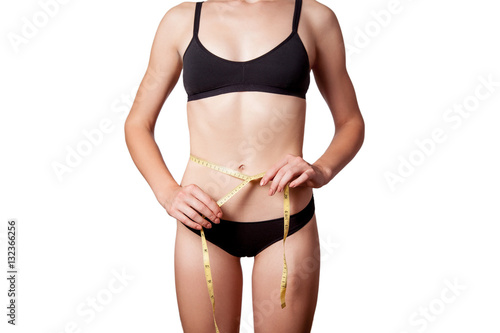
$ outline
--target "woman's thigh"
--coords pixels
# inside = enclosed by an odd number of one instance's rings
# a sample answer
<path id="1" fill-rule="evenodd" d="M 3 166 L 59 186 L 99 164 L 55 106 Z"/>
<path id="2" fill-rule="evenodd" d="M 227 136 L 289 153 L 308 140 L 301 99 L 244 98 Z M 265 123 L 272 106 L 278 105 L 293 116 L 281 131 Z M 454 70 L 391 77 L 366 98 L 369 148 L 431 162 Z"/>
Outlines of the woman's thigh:
<path id="1" fill-rule="evenodd" d="M 185 333 L 214 333 L 215 329 L 212 312 L 212 307 L 208 292 L 204 271 L 201 240 L 199 236 L 186 228 L 181 222 L 177 221 L 177 229 L 175 245 L 175 278 L 177 298 L 181 322 Z M 217 325 L 221 332 L 238 332 L 241 312 L 242 290 L 242 272 L 239 258 L 231 255 L 207 241 L 214 289 L 216 316 Z"/>
<path id="2" fill-rule="evenodd" d="M 293 333 L 299 333 L 310 332 L 316 307 L 319 284 L 320 260 L 320 250 L 316 219 L 315 214 L 310 221 L 300 230 L 286 238 L 286 256 L 288 271 L 288 275 L 286 295 L 286 307 L 281 310 L 280 295 L 280 285 L 283 266 L 283 240 L 278 241 L 264 250 L 255 257 L 252 279 L 253 307 L 255 333 L 278 333 L 282 332 Z"/>

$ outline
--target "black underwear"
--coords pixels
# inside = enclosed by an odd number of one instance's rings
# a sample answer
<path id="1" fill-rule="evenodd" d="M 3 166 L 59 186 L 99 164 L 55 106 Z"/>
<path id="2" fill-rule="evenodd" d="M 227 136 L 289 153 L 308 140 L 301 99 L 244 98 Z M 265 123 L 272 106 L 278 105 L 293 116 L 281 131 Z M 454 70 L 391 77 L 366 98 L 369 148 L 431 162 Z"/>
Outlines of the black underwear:
<path id="1" fill-rule="evenodd" d="M 221 219 L 219 224 L 211 223 L 213 228 L 204 228 L 206 240 L 210 242 L 232 255 L 238 257 L 253 257 L 272 244 L 283 239 L 284 222 L 282 217 L 280 218 L 261 221 L 249 222 L 239 222 Z M 288 236 L 292 235 L 303 227 L 310 221 L 315 212 L 314 197 L 313 194 L 307 206 L 299 212 L 290 215 L 290 222 Z M 195 233 L 201 236 L 199 230 L 183 225 Z M 211 222 L 208 218 L 204 217 L 207 221 Z"/>

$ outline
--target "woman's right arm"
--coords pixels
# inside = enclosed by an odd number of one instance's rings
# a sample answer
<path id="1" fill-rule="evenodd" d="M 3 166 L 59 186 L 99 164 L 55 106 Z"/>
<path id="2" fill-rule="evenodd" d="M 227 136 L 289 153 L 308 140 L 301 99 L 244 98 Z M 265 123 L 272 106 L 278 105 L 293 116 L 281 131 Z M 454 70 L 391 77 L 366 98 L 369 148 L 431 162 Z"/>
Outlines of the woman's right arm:
<path id="1" fill-rule="evenodd" d="M 157 118 L 165 101 L 175 86 L 182 70 L 182 59 L 179 48 L 186 36 L 191 36 L 192 25 L 186 24 L 193 21 L 194 9 L 191 2 L 183 2 L 169 10 L 162 19 L 157 30 L 153 43 L 148 67 L 139 88 L 133 104 L 124 126 L 126 143 L 132 158 L 135 164 L 153 191 L 159 203 L 166 209 L 168 214 L 185 224 L 193 228 L 200 229 L 200 224 L 207 227 L 211 224 L 201 217 L 200 213 L 217 223 L 222 213 L 220 208 L 215 201 L 197 186 L 193 184 L 181 186 L 176 182 L 166 166 L 159 149 L 154 139 L 154 129 Z"/>

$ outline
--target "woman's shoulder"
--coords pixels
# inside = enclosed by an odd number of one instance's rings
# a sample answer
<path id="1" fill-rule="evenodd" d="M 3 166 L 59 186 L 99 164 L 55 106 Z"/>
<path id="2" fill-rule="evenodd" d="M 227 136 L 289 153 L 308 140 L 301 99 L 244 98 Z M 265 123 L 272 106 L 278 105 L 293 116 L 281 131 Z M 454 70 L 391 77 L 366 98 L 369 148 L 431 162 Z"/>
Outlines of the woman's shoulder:
<path id="1" fill-rule="evenodd" d="M 193 16 L 196 3 L 195 1 L 184 1 L 175 5 L 168 9 L 164 16 L 164 20 L 172 21 L 176 23 L 180 23 L 188 18 Z"/>
<path id="2" fill-rule="evenodd" d="M 171 7 L 166 11 L 161 20 L 158 27 L 158 32 L 163 35 L 171 39 L 178 39 L 181 41 L 185 39 L 184 36 L 190 35 L 192 30 L 194 18 L 194 14 L 196 2 L 189 1 L 185 1 L 177 4 Z"/>
<path id="3" fill-rule="evenodd" d="M 340 29 L 337 17 L 333 9 L 326 5 L 318 1 L 314 0 L 303 0 L 300 20 L 305 21 L 307 26 L 313 31 L 314 35 L 319 37 L 326 33 L 330 33 L 334 30 L 338 30 Z"/>
<path id="4" fill-rule="evenodd" d="M 320 29 L 323 27 L 337 23 L 337 18 L 335 13 L 332 8 L 318 1 L 314 0 L 303 0 L 302 4 L 301 17 L 301 21 L 303 18 L 308 21 L 308 23 L 317 28 Z"/>

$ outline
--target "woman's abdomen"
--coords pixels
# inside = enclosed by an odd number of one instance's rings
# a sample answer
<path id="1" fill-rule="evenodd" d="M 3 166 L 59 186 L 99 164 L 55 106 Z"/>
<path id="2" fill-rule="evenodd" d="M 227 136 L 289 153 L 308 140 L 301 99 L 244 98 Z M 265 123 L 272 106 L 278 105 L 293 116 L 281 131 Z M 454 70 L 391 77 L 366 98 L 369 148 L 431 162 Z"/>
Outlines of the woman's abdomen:
<path id="1" fill-rule="evenodd" d="M 301 98 L 256 92 L 237 93 L 221 95 L 188 103 L 188 122 L 190 134 L 190 154 L 212 163 L 230 168 L 250 176 L 266 171 L 288 154 L 302 156 L 302 150 L 305 120 L 305 101 Z M 283 192 L 278 192 L 271 196 L 267 195 L 272 181 L 261 187 L 258 180 L 253 180 L 238 192 L 222 206 L 223 219 L 242 222 L 266 220 L 283 216 Z M 242 180 L 222 173 L 189 160 L 180 185 L 196 184 L 216 201 L 234 189 Z M 299 211 L 308 204 L 313 189 L 302 186 L 290 189 L 291 214 Z"/>

